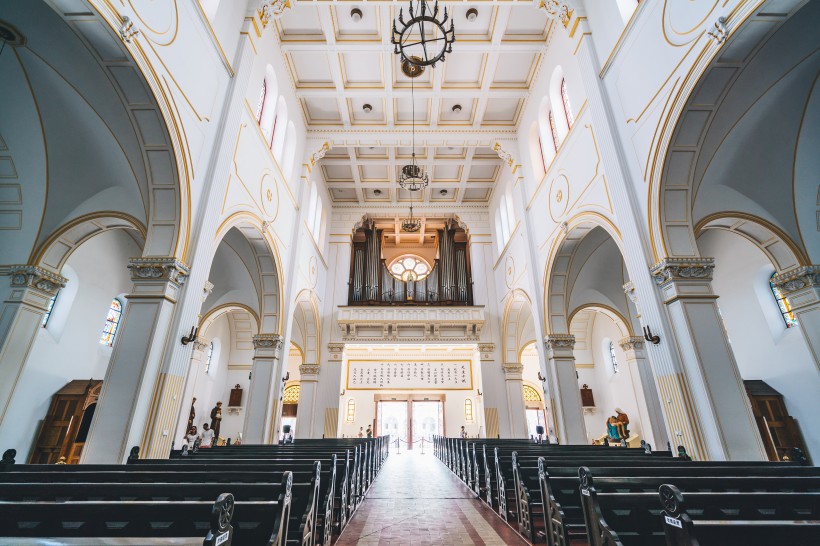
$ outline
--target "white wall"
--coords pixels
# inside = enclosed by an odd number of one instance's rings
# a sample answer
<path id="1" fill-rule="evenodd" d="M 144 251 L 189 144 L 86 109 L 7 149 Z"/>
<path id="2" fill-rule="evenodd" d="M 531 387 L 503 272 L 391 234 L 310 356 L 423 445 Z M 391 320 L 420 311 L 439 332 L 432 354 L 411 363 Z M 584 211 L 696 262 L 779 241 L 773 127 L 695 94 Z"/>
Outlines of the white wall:
<path id="1" fill-rule="evenodd" d="M 766 256 L 750 242 L 736 235 L 718 230 L 707 230 L 697 241 L 703 256 L 714 256 L 716 261 L 712 288 L 719 297 L 718 304 L 741 375 L 744 380 L 760 379 L 783 395 L 789 414 L 797 420 L 809 451 L 815 461 L 820 457 L 820 430 L 815 423 L 820 410 L 818 398 L 820 390 L 820 376 L 807 347 L 802 332 L 795 328 L 786 328 L 768 286 L 768 280 L 774 270 Z"/>
<path id="2" fill-rule="evenodd" d="M 9 414 L 15 418 L 3 420 L 0 433 L 5 448 L 16 448 L 19 461 L 27 460 L 43 419 L 47 413 L 53 394 L 74 379 L 103 379 L 113 348 L 100 344 L 99 340 L 108 310 L 114 297 L 131 291 L 130 277 L 126 267 L 129 257 L 140 255 L 141 250 L 130 236 L 118 229 L 97 235 L 79 247 L 70 257 L 64 270 L 70 282 L 57 299 L 52 316 L 46 328 L 39 331 L 10 404 Z"/>
<path id="3" fill-rule="evenodd" d="M 621 408 L 630 418 L 629 431 L 645 438 L 643 425 L 638 411 L 637 396 L 643 396 L 643 393 L 636 393 L 633 387 L 632 376 L 633 371 L 627 364 L 625 354 L 617 343 L 622 336 L 614 322 L 603 314 L 597 312 L 592 314 L 591 334 L 588 344 L 593 367 L 578 367 L 578 384 L 579 388 L 586 384 L 593 390 L 596 410 L 592 413 L 585 413 L 584 417 L 589 442 L 607 433 L 606 421 L 610 416 L 615 415 L 615 408 Z M 618 373 L 614 373 L 608 353 L 608 341 L 614 342 L 619 369 Z M 650 430 L 647 423 L 646 429 Z"/>

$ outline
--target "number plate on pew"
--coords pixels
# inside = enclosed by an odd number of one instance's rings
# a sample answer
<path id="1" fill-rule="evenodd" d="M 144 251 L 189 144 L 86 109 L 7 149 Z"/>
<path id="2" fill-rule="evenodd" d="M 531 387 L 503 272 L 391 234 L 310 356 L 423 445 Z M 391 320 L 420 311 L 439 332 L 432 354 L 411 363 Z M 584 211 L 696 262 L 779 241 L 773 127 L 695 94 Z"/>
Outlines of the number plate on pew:
<path id="1" fill-rule="evenodd" d="M 225 532 L 217 537 L 215 543 L 216 546 L 218 546 L 222 544 L 228 540 L 229 536 L 229 532 Z"/>
<path id="2" fill-rule="evenodd" d="M 671 525 L 682 529 L 682 522 L 677 519 L 668 516 L 664 516 L 665 522 Z"/>

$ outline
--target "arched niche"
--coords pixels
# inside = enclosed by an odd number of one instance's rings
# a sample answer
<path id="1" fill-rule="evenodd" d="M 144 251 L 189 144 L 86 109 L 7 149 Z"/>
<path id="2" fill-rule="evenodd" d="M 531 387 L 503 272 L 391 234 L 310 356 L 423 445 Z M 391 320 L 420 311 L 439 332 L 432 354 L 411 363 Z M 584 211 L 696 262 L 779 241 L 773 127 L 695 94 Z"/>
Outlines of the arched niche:
<path id="1" fill-rule="evenodd" d="M 521 352 L 528 345 L 536 341 L 535 321 L 531 301 L 527 293 L 520 289 L 515 289 L 506 301 L 502 321 L 503 328 L 502 349 L 504 364 L 521 364 Z"/>

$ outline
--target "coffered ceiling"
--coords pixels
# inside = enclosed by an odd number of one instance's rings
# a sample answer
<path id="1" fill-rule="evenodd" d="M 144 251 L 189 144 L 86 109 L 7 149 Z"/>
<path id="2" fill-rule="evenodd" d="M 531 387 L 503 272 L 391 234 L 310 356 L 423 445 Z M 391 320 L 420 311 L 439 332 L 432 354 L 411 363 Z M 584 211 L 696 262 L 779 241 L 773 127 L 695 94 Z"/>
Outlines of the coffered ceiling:
<path id="1" fill-rule="evenodd" d="M 275 24 L 284 59 L 308 129 L 308 138 L 330 143 L 333 149 L 320 161 L 320 169 L 333 202 L 341 204 L 409 203 L 410 196 L 395 185 L 399 169 L 410 156 L 412 112 L 415 103 L 416 153 L 430 175 L 431 185 L 422 195 L 413 197 L 426 203 L 487 202 L 503 165 L 490 147 L 496 138 L 514 138 L 529 90 L 539 68 L 551 22 L 530 0 L 521 2 L 465 2 L 445 4 L 455 24 L 456 41 L 447 59 L 411 81 L 401 70 L 400 62 L 390 42 L 392 25 L 400 7 L 407 11 L 407 2 L 377 1 L 363 2 L 325 2 L 297 1 Z M 466 15 L 470 7 L 479 12 L 471 22 Z M 350 14 L 354 8 L 362 12 L 358 21 Z"/>

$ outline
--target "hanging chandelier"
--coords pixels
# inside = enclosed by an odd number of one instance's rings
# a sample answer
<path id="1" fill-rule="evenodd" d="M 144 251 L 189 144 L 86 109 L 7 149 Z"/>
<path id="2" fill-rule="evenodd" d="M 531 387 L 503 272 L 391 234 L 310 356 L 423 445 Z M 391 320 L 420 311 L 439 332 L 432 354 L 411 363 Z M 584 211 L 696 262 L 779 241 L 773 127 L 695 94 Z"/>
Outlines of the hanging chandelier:
<path id="1" fill-rule="evenodd" d="M 422 167 L 417 164 L 415 149 L 415 110 L 414 87 L 414 79 L 423 73 L 423 68 L 418 68 L 409 75 L 411 83 L 411 113 L 412 149 L 411 162 L 403 166 L 399 174 L 398 181 L 401 188 L 411 192 L 421 191 L 429 185 L 429 177 Z M 403 65 L 415 67 L 410 61 L 406 61 Z"/>
<path id="2" fill-rule="evenodd" d="M 449 17 L 445 6 L 442 20 L 438 19 L 439 11 L 438 0 L 436 0 L 431 10 L 426 0 L 409 0 L 409 20 L 405 21 L 403 15 L 403 9 L 400 9 L 398 20 L 393 23 L 391 42 L 394 46 L 394 52 L 401 56 L 402 63 L 408 62 L 418 66 L 434 66 L 437 62 L 445 60 L 445 55 L 452 52 L 452 46 L 455 40 L 455 33 L 453 21 Z M 449 29 L 445 27 L 449 19 Z"/>
<path id="3" fill-rule="evenodd" d="M 409 217 L 402 219 L 401 224 L 402 231 L 410 233 L 415 233 L 421 230 L 422 222 L 421 218 L 413 217 L 413 206 L 411 201 L 410 209 L 410 213 Z"/>

